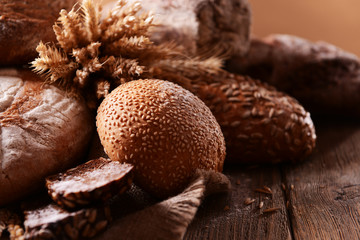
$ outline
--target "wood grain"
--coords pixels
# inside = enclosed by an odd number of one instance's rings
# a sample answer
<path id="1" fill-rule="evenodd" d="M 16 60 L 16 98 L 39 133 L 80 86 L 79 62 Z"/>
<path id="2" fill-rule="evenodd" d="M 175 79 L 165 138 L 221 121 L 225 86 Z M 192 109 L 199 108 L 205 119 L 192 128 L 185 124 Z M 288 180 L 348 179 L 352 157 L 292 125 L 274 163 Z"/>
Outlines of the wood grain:
<path id="1" fill-rule="evenodd" d="M 307 161 L 296 166 L 288 166 L 283 168 L 287 187 L 287 193 L 289 201 L 289 211 L 292 225 L 292 229 L 295 239 L 360 239 L 360 139 L 360 125 L 355 122 L 342 122 L 322 123 L 318 127 L 318 135 L 319 135 L 317 152 Z"/>
<path id="2" fill-rule="evenodd" d="M 229 166 L 224 170 L 231 180 L 233 189 L 230 194 L 208 197 L 200 208 L 194 221 L 189 227 L 184 239 L 243 239 L 291 239 L 289 224 L 287 213 L 284 202 L 284 196 L 281 187 L 281 178 L 280 171 L 275 167 L 255 168 L 251 169 L 240 167 Z M 272 195 L 254 192 L 255 188 L 261 188 L 266 185 L 271 188 L 273 193 Z M 278 206 L 280 210 L 270 213 L 263 213 L 263 210 Z M 246 198 L 255 199 L 255 202 L 249 205 L 243 204 Z M 259 205 L 261 201 L 265 204 L 260 210 Z"/>

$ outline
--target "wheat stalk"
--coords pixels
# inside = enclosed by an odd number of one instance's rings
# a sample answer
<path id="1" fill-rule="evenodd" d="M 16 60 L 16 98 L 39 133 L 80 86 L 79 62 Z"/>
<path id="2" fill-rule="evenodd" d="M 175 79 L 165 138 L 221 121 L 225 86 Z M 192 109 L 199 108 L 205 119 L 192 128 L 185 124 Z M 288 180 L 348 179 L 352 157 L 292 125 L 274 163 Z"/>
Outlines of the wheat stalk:
<path id="1" fill-rule="evenodd" d="M 74 6 L 71 11 L 61 10 L 58 20 L 53 27 L 58 42 L 53 45 L 47 45 L 40 43 L 37 48 L 39 56 L 31 63 L 34 71 L 44 76 L 47 83 L 56 83 L 69 89 L 84 91 L 93 91 L 92 95 L 87 92 L 85 95 L 100 98 L 106 96 L 111 89 L 124 82 L 142 78 L 158 78 L 175 82 L 190 89 L 193 75 L 203 73 L 213 73 L 219 71 L 222 62 L 216 57 L 205 58 L 184 56 L 182 48 L 172 43 L 164 43 L 156 46 L 150 39 L 150 29 L 157 26 L 153 23 L 153 13 L 141 13 L 141 4 L 137 2 L 128 3 L 124 0 L 119 0 L 116 6 L 109 14 L 107 18 L 100 20 L 101 12 L 101 7 L 90 0 L 85 0 L 80 4 Z"/>

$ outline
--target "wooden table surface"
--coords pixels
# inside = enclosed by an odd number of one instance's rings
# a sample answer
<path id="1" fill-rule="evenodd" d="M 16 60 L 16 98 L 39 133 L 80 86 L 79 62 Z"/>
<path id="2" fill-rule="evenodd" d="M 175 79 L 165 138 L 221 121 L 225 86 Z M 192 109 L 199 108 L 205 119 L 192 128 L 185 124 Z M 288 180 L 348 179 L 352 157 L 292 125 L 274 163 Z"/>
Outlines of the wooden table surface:
<path id="1" fill-rule="evenodd" d="M 285 164 L 273 166 L 226 166 L 224 173 L 232 180 L 232 191 L 227 195 L 220 195 L 208 197 L 201 206 L 193 222 L 189 227 L 184 239 L 190 240 L 201 239 L 328 239 L 360 239 L 360 124 L 355 120 L 337 120 L 319 119 L 314 121 L 317 129 L 318 141 L 315 153 L 303 162 L 296 164 Z M 260 193 L 253 190 L 265 186 L 271 188 L 273 195 Z M 255 199 L 253 203 L 247 206 L 244 202 L 246 198 Z M 266 213 L 265 209 L 279 208 L 279 210 Z M 260 202 L 264 205 L 259 209 Z"/>
<path id="2" fill-rule="evenodd" d="M 344 239 L 349 240 L 360 238 L 360 124 L 355 120 L 334 120 L 314 119 L 318 137 L 316 150 L 309 158 L 298 164 L 285 164 L 265 166 L 242 166 L 226 165 L 224 172 L 230 179 L 232 184 L 232 191 L 227 194 L 220 194 L 207 197 L 199 208 L 195 218 L 188 228 L 184 239 L 189 240 L 209 239 L 213 240 L 238 239 L 273 239 L 277 240 L 288 239 Z M 122 213 L 115 212 L 115 215 L 123 215 L 126 209 L 142 208 L 153 203 L 150 199 L 146 199 L 137 206 L 137 201 L 127 208 L 115 208 Z M 254 190 L 266 186 L 271 188 L 272 194 L 260 193 Z M 254 203 L 247 205 L 243 202 L 248 198 L 254 199 Z M 276 211 L 266 212 L 266 209 L 276 208 Z M 263 207 L 259 207 L 262 201 Z"/>

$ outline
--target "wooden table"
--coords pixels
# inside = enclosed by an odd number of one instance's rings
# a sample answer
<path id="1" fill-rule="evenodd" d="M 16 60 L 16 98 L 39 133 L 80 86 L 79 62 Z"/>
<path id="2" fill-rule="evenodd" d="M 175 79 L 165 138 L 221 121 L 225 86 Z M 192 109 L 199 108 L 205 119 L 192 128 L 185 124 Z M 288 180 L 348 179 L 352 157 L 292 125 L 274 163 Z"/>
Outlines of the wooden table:
<path id="1" fill-rule="evenodd" d="M 301 163 L 264 166 L 241 166 L 227 165 L 224 172 L 230 179 L 232 183 L 232 191 L 228 194 L 220 194 L 207 197 L 200 207 L 184 238 L 188 240 L 209 239 L 221 240 L 230 239 L 273 239 L 277 240 L 288 239 L 344 239 L 349 240 L 360 238 L 360 124 L 355 120 L 334 120 L 314 119 L 318 137 L 317 148 L 313 155 Z M 120 206 L 129 206 L 125 208 L 115 206 L 114 215 L 122 216 L 129 210 L 140 209 L 155 203 L 152 198 L 141 195 L 141 201 L 137 202 L 127 199 L 125 194 L 124 200 L 126 204 L 116 204 Z M 266 186 L 271 189 L 272 194 L 260 193 L 253 190 Z M 247 198 L 254 199 L 254 202 L 248 205 L 244 203 Z M 272 208 L 278 209 L 269 213 L 265 211 Z M 262 201 L 263 207 L 259 207 Z"/>
<path id="2" fill-rule="evenodd" d="M 188 229 L 184 239 L 313 239 L 360 239 L 360 124 L 353 120 L 343 121 L 318 119 L 314 121 L 317 128 L 318 141 L 315 153 L 304 162 L 297 164 L 287 164 L 272 166 L 249 166 L 226 166 L 225 173 L 232 181 L 232 192 L 227 195 L 220 195 L 208 197 L 204 202 L 197 213 L 196 217 Z M 265 194 L 254 191 L 257 187 L 262 189 L 264 185 L 272 189 L 273 194 Z M 253 203 L 248 205 L 244 204 L 245 198 L 256 199 Z M 280 208 L 276 211 L 264 213 L 264 209 Z M 260 202 L 264 205 L 259 209 Z"/>

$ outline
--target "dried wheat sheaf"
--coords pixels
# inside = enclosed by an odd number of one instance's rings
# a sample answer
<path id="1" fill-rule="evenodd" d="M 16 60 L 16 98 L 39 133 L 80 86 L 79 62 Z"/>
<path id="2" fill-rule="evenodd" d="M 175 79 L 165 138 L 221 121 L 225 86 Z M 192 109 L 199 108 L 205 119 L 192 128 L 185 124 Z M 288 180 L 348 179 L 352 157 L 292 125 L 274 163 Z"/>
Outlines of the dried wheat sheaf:
<path id="1" fill-rule="evenodd" d="M 85 0 L 80 4 L 75 5 L 71 11 L 61 10 L 58 20 L 53 27 L 58 43 L 46 44 L 40 42 L 36 49 L 40 56 L 31 63 L 34 71 L 44 76 L 47 83 L 56 83 L 71 92 L 81 90 L 87 99 L 90 107 L 96 107 L 96 98 L 99 99 L 107 95 L 111 89 L 125 82 L 142 78 L 157 78 L 172 81 L 185 87 L 189 88 L 197 75 L 204 73 L 215 73 L 221 68 L 221 61 L 218 57 L 202 58 L 198 56 L 185 56 L 181 48 L 170 42 L 156 45 L 149 39 L 151 28 L 156 27 L 153 14 L 142 12 L 140 2 L 129 3 L 124 0 L 119 0 L 115 8 L 111 10 L 106 18 L 101 19 L 101 6 L 90 0 Z"/>

